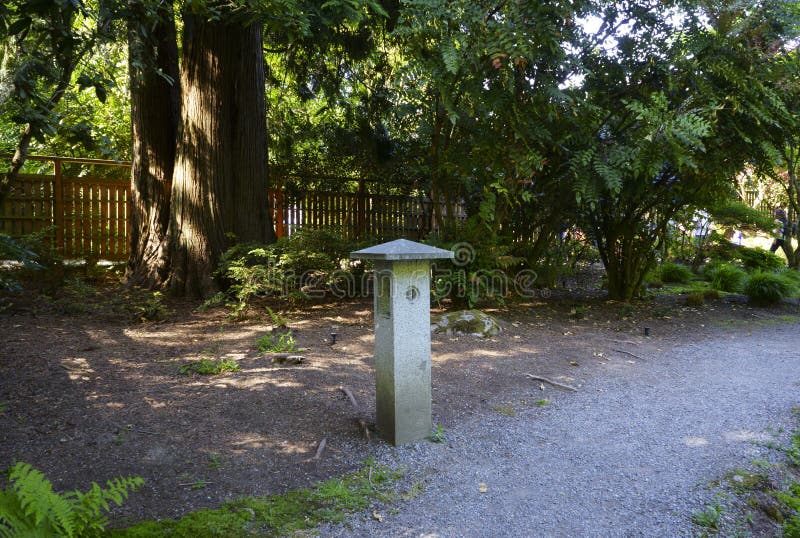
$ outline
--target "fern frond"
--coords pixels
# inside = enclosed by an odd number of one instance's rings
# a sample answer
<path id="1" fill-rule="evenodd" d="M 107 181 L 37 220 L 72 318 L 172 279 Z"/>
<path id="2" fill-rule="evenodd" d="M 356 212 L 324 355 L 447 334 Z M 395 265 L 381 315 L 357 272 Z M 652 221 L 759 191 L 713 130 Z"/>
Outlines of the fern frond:
<path id="1" fill-rule="evenodd" d="M 19 462 L 10 469 L 9 476 L 10 488 L 5 493 L 15 495 L 22 515 L 33 532 L 38 532 L 50 528 L 67 536 L 71 537 L 75 535 L 75 528 L 71 517 L 74 506 L 70 501 L 53 492 L 51 483 L 46 479 L 44 474 L 23 462 Z M 0 520 L 4 517 L 0 512 Z"/>
<path id="2" fill-rule="evenodd" d="M 114 479 L 107 482 L 107 487 L 103 488 L 94 482 L 86 493 L 75 491 L 60 495 L 52 490 L 52 486 L 43 473 L 20 461 L 9 470 L 9 488 L 0 491 L 0 538 L 14 538 L 20 536 L 87 537 L 100 536 L 109 520 L 102 514 L 110 509 L 109 502 L 121 505 L 131 492 L 141 487 L 144 482 L 140 477 Z"/>

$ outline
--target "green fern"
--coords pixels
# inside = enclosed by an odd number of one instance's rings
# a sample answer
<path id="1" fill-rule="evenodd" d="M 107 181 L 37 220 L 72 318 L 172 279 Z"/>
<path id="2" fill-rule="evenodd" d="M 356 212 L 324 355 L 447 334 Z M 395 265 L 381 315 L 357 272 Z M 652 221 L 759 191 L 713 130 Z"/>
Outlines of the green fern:
<path id="1" fill-rule="evenodd" d="M 100 536 L 108 521 L 102 513 L 110 510 L 109 502 L 121 505 L 131 491 L 138 489 L 143 483 L 142 478 L 118 478 L 107 482 L 107 488 L 102 488 L 94 482 L 88 492 L 75 491 L 61 495 L 53 491 L 51 483 L 46 479 L 44 474 L 21 461 L 8 470 L 9 488 L 0 491 L 0 538 L 9 538 L 19 536 L 44 537 L 71 537 Z"/>

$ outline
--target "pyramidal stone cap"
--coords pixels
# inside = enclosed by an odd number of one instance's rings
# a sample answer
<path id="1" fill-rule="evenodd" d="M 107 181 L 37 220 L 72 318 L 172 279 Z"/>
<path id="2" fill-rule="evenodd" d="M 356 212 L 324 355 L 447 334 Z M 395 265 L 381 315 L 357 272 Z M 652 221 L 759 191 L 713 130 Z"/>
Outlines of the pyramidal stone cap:
<path id="1" fill-rule="evenodd" d="M 354 259 L 385 260 L 389 261 L 396 260 L 437 259 L 453 259 L 455 254 L 451 251 L 442 249 L 416 242 L 403 239 L 396 240 L 384 243 L 357 251 L 351 252 L 350 257 Z"/>

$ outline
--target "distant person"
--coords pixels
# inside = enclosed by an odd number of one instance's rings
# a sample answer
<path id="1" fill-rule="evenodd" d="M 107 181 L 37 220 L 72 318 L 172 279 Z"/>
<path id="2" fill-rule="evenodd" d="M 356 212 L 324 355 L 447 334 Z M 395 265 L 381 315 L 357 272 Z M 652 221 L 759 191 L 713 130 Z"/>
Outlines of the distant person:
<path id="1" fill-rule="evenodd" d="M 776 227 L 774 231 L 775 237 L 769 251 L 775 253 L 779 247 L 780 248 L 784 246 L 785 242 L 790 236 L 790 230 L 787 216 L 785 212 L 782 208 L 775 209 L 775 223 Z"/>

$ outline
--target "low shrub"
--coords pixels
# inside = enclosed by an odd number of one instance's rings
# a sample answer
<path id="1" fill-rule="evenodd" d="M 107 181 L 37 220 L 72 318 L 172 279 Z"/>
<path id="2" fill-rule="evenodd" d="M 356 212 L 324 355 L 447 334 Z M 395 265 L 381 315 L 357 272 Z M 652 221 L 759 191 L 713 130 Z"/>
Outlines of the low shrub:
<path id="1" fill-rule="evenodd" d="M 297 344 L 291 332 L 285 332 L 287 333 L 268 334 L 257 339 L 256 344 L 259 351 L 263 353 L 292 352 L 296 351 L 297 347 Z"/>
<path id="2" fill-rule="evenodd" d="M 779 274 L 789 280 L 793 282 L 800 288 L 800 271 L 793 269 L 786 269 Z"/>
<path id="3" fill-rule="evenodd" d="M 645 275 L 643 279 L 643 283 L 649 288 L 664 288 L 664 283 L 661 278 L 659 270 L 649 270 Z"/>
<path id="4" fill-rule="evenodd" d="M 182 366 L 179 370 L 181 374 L 188 375 L 196 374 L 201 375 L 220 375 L 240 371 L 239 363 L 232 359 L 216 359 L 205 357 L 201 357 L 198 361 Z"/>
<path id="5" fill-rule="evenodd" d="M 795 293 L 796 285 L 789 279 L 779 274 L 760 271 L 751 274 L 744 288 L 744 292 L 752 302 L 759 304 L 775 304 Z"/>
<path id="6" fill-rule="evenodd" d="M 785 261 L 779 256 L 769 251 L 759 248 L 753 248 L 741 247 L 737 254 L 737 258 L 741 261 L 743 266 L 749 271 L 755 271 L 768 272 L 777 270 L 785 267 Z"/>
<path id="7" fill-rule="evenodd" d="M 333 231 L 309 229 L 299 231 L 272 244 L 243 243 L 231 247 L 221 258 L 215 276 L 225 291 L 208 301 L 206 306 L 222 303 L 231 308 L 236 318 L 243 318 L 249 302 L 253 297 L 264 296 L 301 297 L 305 299 L 320 299 L 353 296 L 360 290 L 365 264 L 359 261 L 354 262 L 349 259 L 349 252 L 360 249 L 360 244 L 349 242 Z"/>
<path id="8" fill-rule="evenodd" d="M 680 283 L 685 284 L 690 282 L 693 278 L 693 274 L 690 268 L 681 264 L 671 262 L 663 263 L 657 272 L 662 282 L 669 283 Z"/>
<path id="9" fill-rule="evenodd" d="M 716 269 L 723 265 L 727 264 L 727 262 L 720 259 L 711 259 L 699 267 L 697 271 L 699 275 L 703 276 L 710 280 L 711 276 Z"/>
<path id="10" fill-rule="evenodd" d="M 728 264 L 721 264 L 707 273 L 707 275 L 710 279 L 711 286 L 714 290 L 718 290 L 726 292 L 736 293 L 741 292 L 743 285 L 747 278 L 747 273 L 738 267 Z"/>
<path id="11" fill-rule="evenodd" d="M 153 292 L 149 292 L 142 290 L 136 290 L 137 293 L 129 295 L 138 299 L 132 301 L 129 307 L 133 321 L 144 322 L 162 321 L 170 312 L 169 308 L 163 302 L 164 297 L 162 293 L 157 291 Z"/>
<path id="12" fill-rule="evenodd" d="M 742 247 L 730 241 L 716 231 L 712 231 L 711 236 L 705 254 L 713 260 L 728 262 L 732 261 L 736 259 L 740 250 L 746 247 Z"/>

